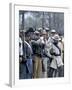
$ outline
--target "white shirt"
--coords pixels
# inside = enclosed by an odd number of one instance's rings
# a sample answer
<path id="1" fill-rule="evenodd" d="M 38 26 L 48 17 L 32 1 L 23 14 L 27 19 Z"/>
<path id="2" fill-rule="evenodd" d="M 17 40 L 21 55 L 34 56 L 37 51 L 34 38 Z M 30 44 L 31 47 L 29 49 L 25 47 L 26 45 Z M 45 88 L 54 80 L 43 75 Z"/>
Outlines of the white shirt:
<path id="1" fill-rule="evenodd" d="M 23 48 L 22 43 L 23 43 L 21 38 L 19 36 L 19 44 L 20 42 L 21 46 L 19 46 L 19 55 L 23 55 Z"/>

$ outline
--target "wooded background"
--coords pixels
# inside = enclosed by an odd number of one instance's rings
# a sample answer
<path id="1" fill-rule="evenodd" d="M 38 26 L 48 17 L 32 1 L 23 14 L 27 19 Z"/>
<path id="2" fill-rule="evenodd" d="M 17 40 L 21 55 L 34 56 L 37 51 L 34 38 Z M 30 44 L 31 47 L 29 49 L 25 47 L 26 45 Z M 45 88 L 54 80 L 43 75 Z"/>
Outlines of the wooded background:
<path id="1" fill-rule="evenodd" d="M 24 11 L 20 10 L 19 13 L 19 30 L 28 30 L 31 26 L 33 29 L 34 30 L 38 30 L 38 28 L 42 28 L 43 29 L 48 28 L 49 30 L 54 29 L 61 35 L 63 36 L 64 34 L 64 13 L 59 12 L 61 13 L 57 12 L 49 12 L 35 11 Z"/>

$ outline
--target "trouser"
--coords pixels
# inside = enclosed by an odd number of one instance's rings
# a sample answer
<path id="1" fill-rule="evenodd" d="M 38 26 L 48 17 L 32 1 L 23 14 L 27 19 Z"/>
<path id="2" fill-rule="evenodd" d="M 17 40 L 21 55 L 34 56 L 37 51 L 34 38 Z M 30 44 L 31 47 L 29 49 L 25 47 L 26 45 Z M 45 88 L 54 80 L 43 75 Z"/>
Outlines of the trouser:
<path id="1" fill-rule="evenodd" d="M 48 57 L 47 66 L 47 77 L 48 77 L 50 66 L 51 62 L 49 58 Z"/>
<path id="2" fill-rule="evenodd" d="M 22 79 L 28 79 L 32 78 L 32 68 L 33 70 L 32 65 L 32 59 L 28 59 L 26 62 L 22 63 L 19 64 L 19 78 Z"/>
<path id="3" fill-rule="evenodd" d="M 59 67 L 58 68 L 58 77 L 64 77 L 64 66 L 63 65 Z"/>
<path id="4" fill-rule="evenodd" d="M 55 69 L 51 67 L 50 66 L 48 73 L 48 77 L 56 77 L 57 69 Z"/>
<path id="5" fill-rule="evenodd" d="M 47 78 L 47 64 L 48 58 L 43 58 L 43 62 L 44 68 L 45 69 L 42 73 L 42 77 L 45 78 Z"/>
<path id="6" fill-rule="evenodd" d="M 32 74 L 33 72 L 33 64 L 32 59 L 27 59 L 26 66 L 27 64 L 28 73 Z"/>
<path id="7" fill-rule="evenodd" d="M 20 63 L 19 66 L 19 79 L 27 79 L 27 70 L 26 63 Z"/>
<path id="8" fill-rule="evenodd" d="M 42 58 L 38 56 L 35 56 L 34 59 L 35 60 L 34 63 L 34 78 L 41 78 L 42 72 Z"/>

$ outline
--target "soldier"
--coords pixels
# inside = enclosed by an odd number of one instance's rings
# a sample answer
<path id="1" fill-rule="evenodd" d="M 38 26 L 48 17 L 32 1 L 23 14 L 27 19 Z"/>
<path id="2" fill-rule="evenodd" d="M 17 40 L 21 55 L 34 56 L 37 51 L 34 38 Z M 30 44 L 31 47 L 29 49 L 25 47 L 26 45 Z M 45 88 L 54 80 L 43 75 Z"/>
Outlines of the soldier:
<path id="1" fill-rule="evenodd" d="M 64 41 L 62 40 L 63 38 L 61 35 L 59 41 L 58 45 L 61 49 L 61 56 L 64 64 Z"/>
<path id="2" fill-rule="evenodd" d="M 53 77 L 54 70 L 55 72 L 58 68 L 58 75 L 59 77 L 63 77 L 64 75 L 64 69 L 63 62 L 61 56 L 61 49 L 58 45 L 59 39 L 59 37 L 57 33 L 53 38 L 53 42 L 51 48 L 50 47 L 50 52 L 52 59 L 52 61 L 50 65 L 49 73 L 49 77 Z"/>
<path id="3" fill-rule="evenodd" d="M 49 38 L 48 41 L 51 42 L 53 41 L 52 37 L 57 33 L 55 29 L 52 29 L 49 34 Z"/>
<path id="4" fill-rule="evenodd" d="M 44 43 L 43 42 L 42 37 L 38 36 L 40 37 L 35 38 L 38 40 L 32 40 L 33 49 L 34 53 L 33 51 L 34 57 L 34 78 L 41 78 L 42 76 L 42 52 Z M 38 32 L 37 34 L 39 34 Z"/>
<path id="5" fill-rule="evenodd" d="M 33 52 L 32 58 L 33 60 L 33 78 L 38 78 L 40 76 L 36 74 L 38 73 L 37 72 L 36 73 L 38 65 L 36 59 L 36 57 L 39 57 L 37 55 L 39 46 L 38 45 L 36 42 L 40 37 L 40 35 L 39 31 L 35 31 L 34 33 L 34 37 L 35 38 L 31 39 L 31 44 Z"/>
<path id="6" fill-rule="evenodd" d="M 22 46 L 23 48 L 22 49 L 23 53 L 22 60 L 20 64 L 20 73 L 21 71 L 20 75 L 20 79 L 26 79 L 30 78 L 28 79 L 32 78 L 32 72 L 33 74 L 32 69 L 33 69 L 32 64 L 32 48 L 30 44 L 30 40 L 32 40 L 30 38 L 29 31 L 26 32 L 22 34 L 24 35 L 21 37 L 23 37 Z M 26 34 L 26 35 L 25 36 L 25 34 Z"/>
<path id="7" fill-rule="evenodd" d="M 23 59 L 23 48 L 22 44 L 23 44 L 21 36 L 20 35 L 22 34 L 19 34 L 19 78 L 21 78 L 22 71 L 21 64 L 21 63 Z"/>
<path id="8" fill-rule="evenodd" d="M 50 72 L 49 71 L 51 60 L 52 62 L 52 57 L 49 51 L 51 49 L 53 41 L 52 37 L 56 34 L 56 31 L 54 29 L 50 31 L 48 29 L 47 32 L 47 41 L 45 45 L 45 50 L 44 48 L 46 58 L 45 59 L 47 60 L 47 76 L 50 76 L 48 75 Z"/>
<path id="9" fill-rule="evenodd" d="M 24 46 L 23 51 L 24 49 L 24 54 L 26 61 L 26 67 L 28 68 L 26 68 L 28 72 L 27 71 L 27 75 L 28 77 L 26 78 L 32 78 L 33 72 L 33 64 L 32 60 L 33 62 L 32 56 L 33 52 L 32 48 L 31 41 L 30 31 L 28 31 L 24 34 L 26 34 L 25 37 Z"/>
<path id="10" fill-rule="evenodd" d="M 35 31 L 34 34 L 34 40 L 38 40 L 40 38 L 40 34 L 39 31 Z"/>
<path id="11" fill-rule="evenodd" d="M 23 44 L 21 36 L 19 34 L 19 60 L 21 63 L 23 54 L 23 49 L 22 42 Z"/>
<path id="12" fill-rule="evenodd" d="M 42 59 L 42 77 L 47 78 L 47 64 L 48 58 L 45 54 L 44 50 L 48 41 L 48 32 L 45 31 L 47 30 L 43 30 L 42 35 L 41 39 L 40 37 L 42 43 L 44 44 L 43 52 Z"/>

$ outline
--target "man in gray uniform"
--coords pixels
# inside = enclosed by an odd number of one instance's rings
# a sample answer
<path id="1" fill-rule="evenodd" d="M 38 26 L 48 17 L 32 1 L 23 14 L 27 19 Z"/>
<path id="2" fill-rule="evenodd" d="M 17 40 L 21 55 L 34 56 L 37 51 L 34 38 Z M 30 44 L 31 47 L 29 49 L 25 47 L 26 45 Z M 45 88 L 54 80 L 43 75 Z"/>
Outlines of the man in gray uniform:
<path id="1" fill-rule="evenodd" d="M 57 33 L 53 38 L 53 42 L 50 48 L 49 52 L 52 58 L 52 61 L 50 65 L 49 73 L 49 77 L 53 77 L 54 70 L 55 72 L 58 68 L 58 77 L 63 77 L 64 75 L 64 69 L 63 62 L 61 56 L 61 49 L 58 45 L 59 41 L 59 35 Z"/>

